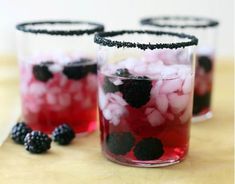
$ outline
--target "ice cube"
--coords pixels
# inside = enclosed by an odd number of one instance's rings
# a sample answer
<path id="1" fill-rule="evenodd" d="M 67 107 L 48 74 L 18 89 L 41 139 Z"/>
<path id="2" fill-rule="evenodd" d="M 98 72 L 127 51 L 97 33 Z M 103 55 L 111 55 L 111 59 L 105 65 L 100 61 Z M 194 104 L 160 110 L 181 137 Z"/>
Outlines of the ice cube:
<path id="1" fill-rule="evenodd" d="M 86 78 L 87 82 L 86 89 L 90 91 L 96 91 L 97 89 L 97 76 L 93 74 L 88 74 Z"/>
<path id="2" fill-rule="evenodd" d="M 150 113 L 147 117 L 147 118 L 149 122 L 152 126 L 158 126 L 164 123 L 165 119 L 164 118 L 161 114 L 160 112 L 155 109 L 155 110 Z"/>
<path id="3" fill-rule="evenodd" d="M 45 85 L 41 83 L 37 82 L 32 83 L 29 87 L 29 93 L 34 95 L 37 96 L 42 96 L 46 93 L 47 89 Z"/>
<path id="4" fill-rule="evenodd" d="M 118 104 L 112 103 L 110 103 L 107 107 L 112 113 L 114 116 L 122 116 L 126 111 L 126 109 L 122 106 Z"/>
<path id="5" fill-rule="evenodd" d="M 69 90 L 70 93 L 75 93 L 73 92 L 77 93 L 80 93 L 81 92 L 82 84 L 80 81 L 72 81 L 70 85 Z"/>
<path id="6" fill-rule="evenodd" d="M 99 88 L 98 91 L 99 99 L 98 97 L 99 102 L 99 106 L 102 111 L 106 106 L 108 103 L 108 102 L 107 98 L 105 94 L 101 88 Z"/>
<path id="7" fill-rule="evenodd" d="M 49 66 L 49 70 L 53 73 L 57 73 L 62 71 L 63 70 L 63 66 L 59 64 L 54 64 Z"/>
<path id="8" fill-rule="evenodd" d="M 148 115 L 156 109 L 154 108 L 146 108 L 145 110 L 145 114 Z"/>
<path id="9" fill-rule="evenodd" d="M 190 76 L 192 72 L 189 66 L 183 65 L 179 65 L 177 66 L 178 70 L 178 76 L 183 82 L 189 74 Z"/>
<path id="10" fill-rule="evenodd" d="M 185 123 L 189 122 L 192 115 L 192 108 L 190 107 L 188 107 L 180 117 L 179 119 L 180 119 L 182 124 Z"/>
<path id="11" fill-rule="evenodd" d="M 48 89 L 48 93 L 50 93 L 57 94 L 61 92 L 61 89 L 58 87 L 52 87 Z"/>
<path id="12" fill-rule="evenodd" d="M 128 70 L 132 69 L 130 70 L 134 69 L 134 68 L 137 63 L 138 61 L 139 63 L 139 61 L 133 58 L 128 58 L 130 59 L 127 59 L 123 61 L 118 64 L 120 66 L 128 69 Z"/>
<path id="13" fill-rule="evenodd" d="M 143 75 L 146 74 L 144 75 L 149 74 L 147 71 L 147 65 L 145 64 L 136 64 L 133 70 L 133 72 L 137 75 Z"/>
<path id="14" fill-rule="evenodd" d="M 63 93 L 65 94 L 60 94 L 59 97 L 58 101 L 59 99 L 59 105 L 63 106 L 64 107 L 68 107 L 71 103 L 71 98 L 69 94 Z"/>
<path id="15" fill-rule="evenodd" d="M 154 64 L 149 64 L 147 68 L 147 72 L 145 72 L 151 75 L 160 75 L 164 67 L 163 66 L 159 64 L 153 63 Z"/>
<path id="16" fill-rule="evenodd" d="M 163 80 L 159 80 L 154 83 L 150 93 L 152 94 L 150 95 L 154 97 L 158 95 L 162 86 L 163 82 Z"/>
<path id="17" fill-rule="evenodd" d="M 111 120 L 112 119 L 112 115 L 110 110 L 108 109 L 104 109 L 103 111 L 103 115 L 106 120 Z"/>
<path id="18" fill-rule="evenodd" d="M 32 100 L 29 100 L 28 102 L 27 100 L 26 107 L 28 110 L 29 111 L 33 113 L 38 113 L 40 110 L 40 105 L 36 103 Z"/>
<path id="19" fill-rule="evenodd" d="M 173 112 L 177 114 L 178 113 L 184 110 L 187 106 L 189 102 L 189 95 L 179 95 L 176 93 L 172 93 L 168 95 L 169 103 Z"/>
<path id="20" fill-rule="evenodd" d="M 46 100 L 49 105 L 53 105 L 57 103 L 57 99 L 55 95 L 51 93 L 47 93 L 46 98 Z"/>
<path id="21" fill-rule="evenodd" d="M 66 85 L 68 80 L 67 77 L 63 76 L 61 76 L 59 83 L 61 84 L 58 84 L 62 87 L 64 87 Z"/>
<path id="22" fill-rule="evenodd" d="M 192 84 L 193 82 L 192 77 L 193 76 L 189 75 L 185 78 L 182 88 L 182 90 L 184 94 L 190 93 L 192 90 Z"/>
<path id="23" fill-rule="evenodd" d="M 112 75 L 116 72 L 117 66 L 113 64 L 114 65 L 110 64 L 106 64 L 108 65 L 104 65 L 101 69 L 101 73 L 107 75 L 108 76 Z"/>
<path id="24" fill-rule="evenodd" d="M 177 69 L 176 69 L 173 67 L 167 66 L 169 67 L 165 67 L 161 70 L 161 74 L 162 78 L 166 79 L 176 77 L 177 75 Z"/>
<path id="25" fill-rule="evenodd" d="M 122 106 L 126 106 L 127 104 L 127 102 L 121 97 L 121 93 L 117 93 L 119 92 L 115 93 L 116 94 L 113 93 L 109 94 L 109 101 L 113 103 L 116 103 Z"/>
<path id="26" fill-rule="evenodd" d="M 159 61 L 160 57 L 159 59 L 159 55 L 157 51 L 148 50 L 144 52 L 144 58 L 147 62 L 151 62 L 150 63 Z"/>
<path id="27" fill-rule="evenodd" d="M 150 99 L 146 105 L 148 107 L 154 107 L 155 105 L 155 97 L 153 96 L 151 96 Z"/>
<path id="28" fill-rule="evenodd" d="M 165 80 L 160 90 L 161 95 L 162 94 L 171 93 L 181 89 L 182 84 L 182 80 L 178 79 L 173 79 L 169 80 Z"/>
<path id="29" fill-rule="evenodd" d="M 158 110 L 162 113 L 166 113 L 166 112 L 168 108 L 168 99 L 166 95 L 163 94 L 156 97 L 156 103 Z"/>
<path id="30" fill-rule="evenodd" d="M 113 84 L 117 86 L 120 85 L 124 84 L 123 83 L 121 79 L 117 78 L 114 80 L 113 79 Z"/>
<path id="31" fill-rule="evenodd" d="M 113 125 L 117 126 L 120 122 L 120 117 L 113 116 L 115 117 L 112 117 L 111 121 L 110 121 Z"/>
<path id="32" fill-rule="evenodd" d="M 27 94 L 29 92 L 28 87 L 29 87 L 28 84 L 22 81 L 21 80 L 20 87 L 20 92 L 23 94 Z"/>

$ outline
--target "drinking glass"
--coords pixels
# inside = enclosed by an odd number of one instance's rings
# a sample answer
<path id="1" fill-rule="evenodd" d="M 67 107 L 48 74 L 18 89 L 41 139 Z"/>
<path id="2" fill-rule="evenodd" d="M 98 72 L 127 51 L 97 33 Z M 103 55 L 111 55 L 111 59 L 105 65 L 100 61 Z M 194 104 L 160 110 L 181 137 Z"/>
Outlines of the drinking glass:
<path id="1" fill-rule="evenodd" d="M 207 18 L 196 17 L 192 17 L 176 16 L 177 17 L 169 16 L 160 16 L 158 17 L 146 18 L 141 20 L 142 25 L 145 25 L 152 28 L 160 30 L 169 31 L 183 32 L 194 35 L 199 39 L 199 43 L 196 52 L 196 63 L 195 84 L 194 91 L 193 114 L 193 122 L 203 121 L 212 117 L 211 102 L 213 82 L 213 76 L 215 65 L 215 53 L 217 33 L 218 21 Z"/>
<path id="2" fill-rule="evenodd" d="M 109 159 L 115 162 L 126 165 L 142 167 L 157 167 L 169 165 L 182 161 L 187 154 L 188 150 L 189 142 L 190 122 L 192 114 L 193 90 L 195 64 L 194 57 L 194 48 L 198 41 L 196 37 L 188 35 L 169 32 L 131 30 L 97 33 L 95 36 L 95 41 L 99 46 L 99 50 L 97 55 L 98 69 L 98 88 L 99 116 L 101 136 L 101 142 L 103 154 Z"/>
<path id="3" fill-rule="evenodd" d="M 97 65 L 95 59 L 95 48 L 93 44 L 93 34 L 104 30 L 104 26 L 97 23 L 77 21 L 40 21 L 38 22 L 28 22 L 16 25 L 17 32 L 18 54 L 20 73 L 20 88 L 22 107 L 22 114 L 23 120 L 27 123 L 34 129 L 48 133 L 52 132 L 54 128 L 63 123 L 65 123 L 72 127 L 77 134 L 82 134 L 91 132 L 96 129 L 97 105 Z"/>

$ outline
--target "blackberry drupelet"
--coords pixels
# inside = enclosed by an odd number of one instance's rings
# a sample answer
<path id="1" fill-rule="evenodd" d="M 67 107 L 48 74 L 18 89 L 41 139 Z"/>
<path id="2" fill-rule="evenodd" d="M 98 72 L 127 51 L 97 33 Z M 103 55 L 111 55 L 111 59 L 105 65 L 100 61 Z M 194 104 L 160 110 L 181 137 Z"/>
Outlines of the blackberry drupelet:
<path id="1" fill-rule="evenodd" d="M 51 140 L 47 135 L 42 132 L 38 131 L 32 131 L 32 132 L 27 134 L 24 140 L 25 149 L 30 152 L 33 153 L 41 153 L 46 152 L 49 148 L 50 150 Z"/>
<path id="2" fill-rule="evenodd" d="M 51 61 L 45 61 L 47 62 L 43 62 L 39 64 L 37 64 L 33 66 L 33 74 L 35 78 L 36 79 L 43 82 L 46 82 L 53 77 L 53 74 L 49 71 L 48 66 L 52 65 L 54 63 Z"/>
<path id="3" fill-rule="evenodd" d="M 63 124 L 55 128 L 53 132 L 52 133 L 52 138 L 54 142 L 56 142 L 61 145 L 66 145 L 70 143 L 75 136 L 75 134 L 73 130 L 70 126 L 66 124 Z"/>
<path id="4" fill-rule="evenodd" d="M 96 75 L 97 65 L 98 64 L 92 63 L 93 62 L 89 59 L 83 58 L 78 61 L 71 62 L 66 65 L 63 70 L 63 73 L 70 79 L 74 80 L 78 80 L 83 78 L 89 73 L 95 73 Z"/>
<path id="5" fill-rule="evenodd" d="M 160 158 L 164 153 L 162 141 L 156 138 L 145 138 L 136 144 L 136 145 L 134 149 L 134 154 L 138 160 L 154 160 Z"/>
<path id="6" fill-rule="evenodd" d="M 134 136 L 129 132 L 114 132 L 110 134 L 106 137 L 106 143 L 108 150 L 112 153 L 116 155 L 124 155 L 128 153 L 132 148 L 134 146 L 135 140 Z"/>
<path id="7" fill-rule="evenodd" d="M 208 72 L 207 73 L 211 71 L 212 69 L 212 63 L 211 59 L 207 56 L 199 56 L 198 61 L 198 63 L 200 66 L 201 67 L 206 71 L 204 72 Z"/>
<path id="8" fill-rule="evenodd" d="M 24 143 L 24 139 L 27 133 L 29 133 L 33 130 L 31 128 L 27 126 L 24 122 L 19 122 L 15 125 L 14 125 L 11 131 L 11 136 L 12 140 L 16 143 L 21 144 L 23 145 Z"/>
<path id="9" fill-rule="evenodd" d="M 123 95 L 123 97 L 128 104 L 135 108 L 138 108 L 146 104 L 150 99 L 150 93 L 152 86 L 151 80 L 148 79 L 150 78 L 143 76 L 138 76 L 130 79 L 124 80 L 123 79 L 123 83 L 120 88 Z"/>

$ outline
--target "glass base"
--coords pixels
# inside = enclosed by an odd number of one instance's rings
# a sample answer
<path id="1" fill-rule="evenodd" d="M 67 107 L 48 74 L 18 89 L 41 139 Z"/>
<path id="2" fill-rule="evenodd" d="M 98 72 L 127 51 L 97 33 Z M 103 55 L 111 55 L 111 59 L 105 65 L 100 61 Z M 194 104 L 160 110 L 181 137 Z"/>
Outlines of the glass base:
<path id="1" fill-rule="evenodd" d="M 192 123 L 195 123 L 204 121 L 212 118 L 213 116 L 212 112 L 210 111 L 209 111 L 204 114 L 202 114 L 195 116 L 192 117 Z"/>
<path id="2" fill-rule="evenodd" d="M 183 158 L 178 158 L 180 157 L 170 159 L 166 161 L 158 160 L 160 161 L 153 160 L 155 161 L 136 161 L 132 160 L 122 159 L 119 160 L 117 156 L 117 158 L 115 158 L 109 155 L 103 151 L 103 155 L 109 160 L 115 163 L 126 166 L 137 167 L 148 168 L 152 168 L 163 167 L 173 165 L 179 163 L 185 159 Z"/>

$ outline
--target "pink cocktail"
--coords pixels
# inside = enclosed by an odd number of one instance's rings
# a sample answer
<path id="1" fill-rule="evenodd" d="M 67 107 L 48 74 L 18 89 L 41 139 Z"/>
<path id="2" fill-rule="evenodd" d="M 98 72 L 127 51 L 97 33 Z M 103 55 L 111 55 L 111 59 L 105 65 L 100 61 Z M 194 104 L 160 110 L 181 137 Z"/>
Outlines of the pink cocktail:
<path id="1" fill-rule="evenodd" d="M 138 48 L 135 47 L 136 42 L 130 42 L 120 41 L 122 36 L 130 37 L 131 40 L 149 37 L 154 40 L 161 36 L 162 40 L 180 36 L 179 34 L 147 31 L 119 31 L 96 34 L 95 41 L 104 47 L 98 55 L 99 60 L 98 81 L 98 93 L 101 139 L 101 143 L 103 154 L 109 159 L 115 162 L 126 165 L 148 167 L 156 167 L 170 165 L 182 161 L 187 154 L 189 146 L 190 128 L 192 113 L 194 82 L 194 63 L 191 50 L 180 48 L 181 44 L 175 43 L 174 47 L 169 42 L 165 44 L 142 44 L 138 42 Z M 195 37 L 187 37 L 191 39 L 191 46 L 197 42 Z M 171 49 L 165 49 L 166 45 L 177 48 Z M 110 54 L 104 54 L 107 46 L 107 51 L 111 50 Z M 154 47 L 159 47 L 159 49 L 151 49 Z M 115 36 L 119 36 L 116 41 Z M 108 48 L 117 46 L 117 48 Z M 188 35 L 180 35 L 183 37 Z M 119 47 L 126 47 L 124 49 Z"/>
<path id="2" fill-rule="evenodd" d="M 99 74 L 99 108 L 101 128 L 101 136 L 103 148 L 108 157 L 123 161 L 127 163 L 132 162 L 138 164 L 138 162 L 149 164 L 154 163 L 160 163 L 169 162 L 169 158 L 176 160 L 182 160 L 187 153 L 189 142 L 189 129 L 192 110 L 193 77 L 190 71 L 189 67 L 179 65 L 167 66 L 160 63 L 142 63 L 139 61 L 133 68 L 127 69 L 128 61 L 124 61 L 119 64 L 125 68 L 117 67 L 115 75 L 110 76 L 108 71 L 107 72 L 101 70 Z M 143 150 L 138 151 L 138 144 L 140 148 L 142 143 L 147 150 L 149 145 L 149 149 L 155 146 L 160 148 L 157 151 L 144 155 Z M 164 79 L 156 79 L 156 76 L 161 76 L 162 72 L 166 72 Z M 120 71 L 124 71 L 125 78 L 117 75 Z M 124 139 L 121 143 L 120 147 L 116 145 L 119 139 Z M 139 72 L 143 66 L 147 70 Z"/>
<path id="3" fill-rule="evenodd" d="M 93 37 L 95 33 L 103 31 L 104 27 L 102 24 L 91 22 L 64 20 L 56 21 L 42 21 L 21 23 L 16 26 L 18 43 L 18 56 L 20 72 L 20 88 L 22 108 L 22 118 L 32 129 L 42 131 L 49 134 L 58 126 L 62 124 L 67 124 L 78 134 L 86 134 L 95 130 L 97 121 L 97 63 L 95 57 L 95 47 L 93 43 Z"/>
<path id="4" fill-rule="evenodd" d="M 88 58 L 79 58 L 73 59 L 68 57 L 63 59 L 63 57 L 58 59 L 52 56 L 47 58 L 42 56 L 41 57 L 29 58 L 28 61 L 21 62 L 20 66 L 22 107 L 24 120 L 34 129 L 43 131 L 48 133 L 52 132 L 54 128 L 64 122 L 70 125 L 77 133 L 90 132 L 96 129 L 96 125 L 97 89 L 96 64 L 94 61 Z M 66 59 L 72 59 L 66 63 L 61 63 Z"/>

